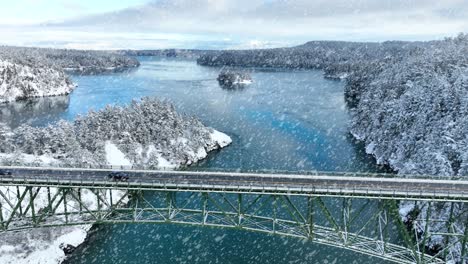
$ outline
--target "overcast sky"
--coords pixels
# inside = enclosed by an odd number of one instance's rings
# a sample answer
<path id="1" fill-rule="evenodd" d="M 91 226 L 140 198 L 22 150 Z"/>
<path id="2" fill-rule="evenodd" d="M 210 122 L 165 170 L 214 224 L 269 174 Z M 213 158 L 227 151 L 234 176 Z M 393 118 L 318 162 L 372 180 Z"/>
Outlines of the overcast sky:
<path id="1" fill-rule="evenodd" d="M 2 36 L 0 43 L 11 45 L 42 46 L 103 49 L 130 48 L 255 48 L 294 45 L 310 40 L 340 40 L 363 41 L 406 40 L 419 40 L 438 39 L 468 31 L 468 0 L 15 0 L 0 0 L 0 32 Z"/>

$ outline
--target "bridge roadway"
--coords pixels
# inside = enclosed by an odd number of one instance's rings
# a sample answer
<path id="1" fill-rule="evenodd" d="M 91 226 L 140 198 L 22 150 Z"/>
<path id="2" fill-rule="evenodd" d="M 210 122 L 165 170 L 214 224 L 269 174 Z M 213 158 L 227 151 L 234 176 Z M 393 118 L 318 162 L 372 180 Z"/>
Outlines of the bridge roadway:
<path id="1" fill-rule="evenodd" d="M 85 188 L 114 188 L 160 190 L 188 190 L 257 193 L 288 193 L 292 195 L 311 195 L 340 196 L 377 197 L 397 199 L 403 199 L 414 198 L 419 200 L 468 201 L 468 179 L 451 180 L 416 178 L 385 177 L 371 176 L 367 174 L 350 174 L 351 176 L 335 176 L 329 173 L 319 173 L 308 175 L 278 174 L 219 172 L 124 170 L 118 170 L 126 173 L 129 177 L 128 182 L 115 182 L 108 179 L 109 173 L 117 170 L 97 169 L 44 168 L 13 167 L 0 167 L 0 171 L 5 170 L 12 172 L 11 176 L 0 176 L 0 185 L 14 185 L 58 187 L 79 186 Z"/>

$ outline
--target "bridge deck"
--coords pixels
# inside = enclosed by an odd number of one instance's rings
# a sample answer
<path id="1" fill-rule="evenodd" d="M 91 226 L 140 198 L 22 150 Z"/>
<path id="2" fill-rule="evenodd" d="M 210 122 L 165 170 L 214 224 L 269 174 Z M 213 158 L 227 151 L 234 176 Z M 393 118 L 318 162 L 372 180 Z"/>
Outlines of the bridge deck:
<path id="1" fill-rule="evenodd" d="M 123 170 L 130 178 L 128 182 L 111 182 L 107 177 L 112 170 L 84 169 L 39 168 L 10 167 L 1 168 L 13 172 L 13 176 L 0 176 L 0 185 L 20 185 L 59 187 L 78 186 L 85 188 L 99 188 L 165 190 L 205 190 L 209 191 L 263 193 L 288 193 L 292 195 L 336 195 L 342 197 L 347 195 L 366 197 L 371 196 L 376 197 L 402 199 L 414 198 L 420 200 L 441 200 L 445 201 L 468 200 L 468 180 L 415 179 L 403 178 L 383 178 L 360 175 L 353 177 L 347 177 L 327 175 L 297 175 L 275 174 L 241 173 L 213 172 L 169 171 L 151 171 Z"/>

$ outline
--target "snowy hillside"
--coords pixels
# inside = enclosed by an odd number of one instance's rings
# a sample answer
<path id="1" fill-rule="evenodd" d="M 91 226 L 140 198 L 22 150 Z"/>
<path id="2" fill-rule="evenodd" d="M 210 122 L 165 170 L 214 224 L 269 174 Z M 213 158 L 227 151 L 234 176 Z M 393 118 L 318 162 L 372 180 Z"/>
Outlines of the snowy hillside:
<path id="1" fill-rule="evenodd" d="M 26 98 L 33 97 L 53 96 L 70 94 L 69 93 L 76 87 L 63 72 L 54 69 L 43 67 L 31 67 L 0 60 L 0 103 L 4 103 Z"/>
<path id="2" fill-rule="evenodd" d="M 365 142 L 367 153 L 374 155 L 378 163 L 387 164 L 402 174 L 413 174 L 451 176 L 468 176 L 468 170 L 468 36 L 460 35 L 459 37 L 439 42 L 432 47 L 398 61 L 373 63 L 371 72 L 365 67 L 352 73 L 348 79 L 347 94 L 352 100 L 353 111 L 352 134 L 357 138 Z M 418 232 L 423 232 L 425 214 L 429 210 L 438 215 L 432 218 L 449 219 L 450 208 L 441 204 L 433 205 L 423 202 L 400 204 L 403 218 L 413 223 L 413 228 Z M 431 225 L 428 232 L 450 232 L 451 228 L 463 231 L 468 214 L 466 209 L 461 205 L 453 208 L 457 220 L 449 228 L 445 225 Z M 460 242 L 440 240 L 427 241 L 428 247 L 432 250 L 443 247 L 446 243 L 455 243 L 451 248 L 451 255 L 457 262 L 462 249 Z"/>
<path id="3" fill-rule="evenodd" d="M 461 37 L 458 39 L 448 40 L 415 56 L 409 57 L 398 63 L 386 64 L 378 74 L 370 80 L 369 84 L 357 92 L 359 96 L 359 101 L 354 112 L 354 120 L 352 126 L 352 133 L 366 142 L 368 152 L 375 155 L 379 163 L 387 163 L 400 172 L 406 174 L 455 175 L 468 175 L 468 138 L 466 134 L 468 123 L 468 37 Z"/>
<path id="4" fill-rule="evenodd" d="M 140 65 L 137 59 L 115 53 L 102 51 L 89 51 L 46 49 L 0 46 L 0 103 L 9 102 L 27 98 L 63 95 L 69 94 L 75 87 L 65 72 L 71 72 L 79 74 L 97 74 L 108 72 L 122 71 L 134 68 Z"/>

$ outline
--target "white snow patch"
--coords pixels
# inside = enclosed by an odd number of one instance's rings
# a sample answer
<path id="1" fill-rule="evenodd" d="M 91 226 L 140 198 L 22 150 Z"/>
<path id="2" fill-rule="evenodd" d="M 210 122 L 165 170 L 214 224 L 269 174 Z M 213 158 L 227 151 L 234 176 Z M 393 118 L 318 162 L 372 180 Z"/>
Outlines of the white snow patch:
<path id="1" fill-rule="evenodd" d="M 227 135 L 223 133 L 216 130 L 213 130 L 213 131 L 210 136 L 211 136 L 211 139 L 217 143 L 219 147 L 223 148 L 224 147 L 232 143 L 232 139 Z"/>
<path id="2" fill-rule="evenodd" d="M 179 166 L 173 163 L 172 163 L 163 157 L 162 156 L 159 152 L 157 156 L 158 163 L 158 167 L 161 169 L 174 169 L 178 167 Z"/>
<path id="3" fill-rule="evenodd" d="M 132 164 L 125 156 L 125 154 L 117 148 L 117 146 L 110 141 L 106 141 L 105 146 L 106 158 L 108 165 L 115 166 L 131 166 Z"/>
<path id="4" fill-rule="evenodd" d="M 66 256 L 62 248 L 65 245 L 71 245 L 75 247 L 79 245 L 85 241 L 87 234 L 88 229 L 89 231 L 90 226 L 81 227 L 75 228 L 71 231 L 55 239 L 55 240 L 50 246 L 45 248 L 42 250 L 35 251 L 31 254 L 26 257 L 22 263 L 33 264 L 55 264 L 60 263 L 65 260 Z M 21 263 L 19 262 L 13 262 L 16 263 Z"/>
<path id="5" fill-rule="evenodd" d="M 0 153 L 0 161 L 3 160 L 7 160 L 15 158 L 25 164 L 32 164 L 37 163 L 43 166 L 57 165 L 60 164 L 60 161 L 48 155 L 42 155 L 20 154 L 15 157 L 15 155 L 13 154 Z"/>
<path id="6" fill-rule="evenodd" d="M 248 79 L 241 79 L 243 80 L 235 81 L 234 84 L 236 84 L 249 85 L 253 83 L 253 81 Z"/>
<path id="7" fill-rule="evenodd" d="M 147 150 L 146 155 L 148 157 L 156 157 L 158 164 L 158 168 L 161 169 L 175 169 L 179 167 L 178 165 L 170 161 L 163 157 L 161 151 L 157 149 L 154 145 L 150 145 Z"/>
<path id="8" fill-rule="evenodd" d="M 413 211 L 415 207 L 414 203 L 410 202 L 406 202 L 408 203 L 401 203 L 399 207 L 399 214 L 403 221 L 407 221 L 408 219 L 409 213 Z"/>
<path id="9" fill-rule="evenodd" d="M 374 151 L 376 147 L 376 144 L 374 142 L 370 142 L 372 143 L 367 144 L 365 148 L 366 153 L 369 154 L 374 154 Z"/>
<path id="10" fill-rule="evenodd" d="M 205 149 L 206 148 L 200 147 L 195 154 L 195 158 L 199 160 L 204 159 L 207 155 L 207 153 Z"/>

